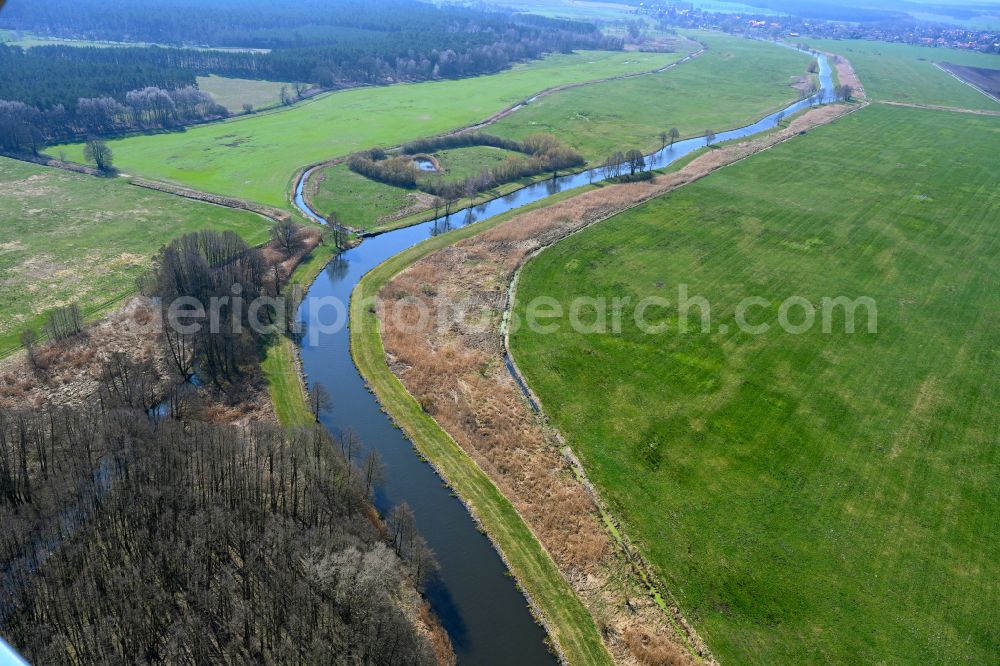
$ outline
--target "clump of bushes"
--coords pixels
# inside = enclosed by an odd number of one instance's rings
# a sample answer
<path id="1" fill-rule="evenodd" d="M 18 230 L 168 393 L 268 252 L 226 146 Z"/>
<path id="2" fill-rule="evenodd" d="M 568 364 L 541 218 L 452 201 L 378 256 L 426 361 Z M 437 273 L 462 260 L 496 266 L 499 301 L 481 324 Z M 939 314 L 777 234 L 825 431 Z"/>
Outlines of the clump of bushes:
<path id="1" fill-rule="evenodd" d="M 405 144 L 402 148 L 402 152 L 407 155 L 416 155 L 422 153 L 431 153 L 443 150 L 476 146 L 489 146 L 523 153 L 522 144 L 515 140 L 480 132 L 473 132 L 421 139 Z"/>
<path id="2" fill-rule="evenodd" d="M 349 169 L 367 178 L 393 186 L 420 190 L 441 198 L 455 200 L 462 196 L 473 197 L 498 185 L 548 172 L 580 167 L 585 164 L 584 156 L 549 134 L 535 134 L 518 141 L 485 133 L 476 132 L 418 140 L 402 146 L 403 157 L 388 157 L 384 151 L 378 148 L 351 155 L 347 163 Z M 471 146 L 489 146 L 522 153 L 524 157 L 510 157 L 492 168 L 459 182 L 422 177 L 422 173 L 408 156 Z"/>

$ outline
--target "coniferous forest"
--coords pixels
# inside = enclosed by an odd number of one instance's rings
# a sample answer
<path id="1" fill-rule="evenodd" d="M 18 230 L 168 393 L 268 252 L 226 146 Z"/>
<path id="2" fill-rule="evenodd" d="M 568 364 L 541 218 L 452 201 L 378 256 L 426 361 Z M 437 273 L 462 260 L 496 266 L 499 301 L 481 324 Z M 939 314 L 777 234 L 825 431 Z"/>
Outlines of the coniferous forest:
<path id="1" fill-rule="evenodd" d="M 38 46 L 27 49 L 0 44 L 0 150 L 35 153 L 44 143 L 127 131 L 167 128 L 226 115 L 226 110 L 203 99 L 184 110 L 175 108 L 174 91 L 196 86 L 196 77 L 211 74 L 230 77 L 299 82 L 325 89 L 472 76 L 499 71 L 516 63 L 551 53 L 583 49 L 621 49 L 621 39 L 605 36 L 591 24 L 454 7 L 439 7 L 411 0 L 392 0 L 375 6 L 354 0 L 332 3 L 311 0 L 289 8 L 262 0 L 223 0 L 208 8 L 202 4 L 195 8 L 186 0 L 111 2 L 59 0 L 44 3 L 11 0 L 0 16 L 0 28 L 45 37 L 139 43 L 145 46 L 98 47 Z M 156 97 L 154 114 L 136 107 L 131 99 L 139 95 Z"/>

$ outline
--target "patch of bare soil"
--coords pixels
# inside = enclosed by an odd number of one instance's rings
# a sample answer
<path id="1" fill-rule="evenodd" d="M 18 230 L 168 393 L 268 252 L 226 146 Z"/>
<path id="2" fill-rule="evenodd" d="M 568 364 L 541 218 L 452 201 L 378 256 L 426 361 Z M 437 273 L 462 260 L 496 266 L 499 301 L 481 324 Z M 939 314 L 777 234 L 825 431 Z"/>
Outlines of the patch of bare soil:
<path id="1" fill-rule="evenodd" d="M 941 68 L 983 92 L 988 96 L 994 99 L 1000 99 L 1000 69 L 994 69 L 965 66 L 948 63 L 939 63 Z"/>
<path id="2" fill-rule="evenodd" d="M 475 460 L 511 500 L 593 614 L 612 653 L 623 664 L 693 663 L 692 650 L 710 663 L 715 663 L 705 646 L 675 607 L 668 616 L 653 601 L 639 574 L 647 569 L 632 551 L 617 547 L 603 526 L 594 497 L 576 477 L 559 448 L 558 434 L 533 412 L 503 364 L 504 342 L 498 330 L 508 301 L 508 290 L 517 269 L 536 251 L 576 231 L 698 179 L 711 172 L 841 116 L 857 107 L 827 106 L 811 110 L 793 120 L 788 128 L 757 139 L 709 151 L 676 173 L 660 176 L 651 182 L 607 186 L 540 210 L 522 214 L 503 224 L 425 257 L 395 277 L 380 293 L 378 302 L 388 363 L 414 397 Z"/>
<path id="3" fill-rule="evenodd" d="M 811 91 L 812 83 L 812 79 L 808 76 L 797 76 L 793 77 L 789 86 L 800 92 L 807 92 Z"/>

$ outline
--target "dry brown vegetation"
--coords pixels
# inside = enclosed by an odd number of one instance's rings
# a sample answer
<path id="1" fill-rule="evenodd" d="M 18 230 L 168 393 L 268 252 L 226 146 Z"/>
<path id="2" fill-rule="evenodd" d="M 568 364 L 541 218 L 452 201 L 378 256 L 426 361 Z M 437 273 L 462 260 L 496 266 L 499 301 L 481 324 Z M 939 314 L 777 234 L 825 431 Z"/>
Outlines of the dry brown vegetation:
<path id="1" fill-rule="evenodd" d="M 160 311 L 146 298 L 137 296 L 129 300 L 121 309 L 84 330 L 83 334 L 61 342 L 39 345 L 35 353 L 36 361 L 32 363 L 25 352 L 8 357 L 0 366 L 0 408 L 11 410 L 25 409 L 40 410 L 52 407 L 80 407 L 94 402 L 108 362 L 116 353 L 122 355 L 137 366 L 149 370 L 165 398 L 173 381 L 161 336 L 153 332 L 159 330 Z M 246 378 L 236 390 L 224 391 L 212 386 L 202 387 L 198 392 L 195 416 L 203 422 L 242 425 L 258 421 L 277 422 L 266 386 L 259 375 Z"/>
<path id="2" fill-rule="evenodd" d="M 34 353 L 35 361 L 31 362 L 24 351 L 0 362 L 0 409 L 41 409 L 49 407 L 79 407 L 93 400 L 109 359 L 116 354 L 122 354 L 137 366 L 150 369 L 165 395 L 171 382 L 171 375 L 160 330 L 160 311 L 146 298 L 137 296 L 127 301 L 123 307 L 84 330 L 83 334 L 61 342 L 38 345 Z M 205 386 L 199 392 L 197 415 L 200 420 L 212 423 L 245 424 L 256 421 L 277 422 L 266 384 L 257 372 L 245 378 L 236 389 L 224 391 L 217 387 Z M 285 281 L 295 268 L 321 241 L 321 229 L 302 226 L 299 231 L 299 248 L 291 255 L 282 251 L 272 242 L 262 248 L 262 255 L 268 264 L 277 268 L 281 280 Z"/>
<path id="3" fill-rule="evenodd" d="M 624 639 L 630 651 L 643 666 L 692 666 L 697 663 L 689 654 L 679 649 L 670 636 L 659 633 L 650 633 L 644 629 L 629 627 L 624 632 Z"/>
<path id="4" fill-rule="evenodd" d="M 297 267 L 323 240 L 321 228 L 301 225 L 298 229 L 298 249 L 294 252 L 289 254 L 279 248 L 276 242 L 272 241 L 262 248 L 262 253 L 265 260 L 270 266 L 276 266 L 279 272 L 278 278 L 282 282 L 286 282 Z"/>
<path id="5" fill-rule="evenodd" d="M 678 171 L 648 182 L 607 186 L 540 210 L 528 213 L 423 258 L 395 277 L 380 293 L 379 308 L 388 363 L 414 397 L 472 457 L 510 499 L 594 615 L 609 648 L 620 664 L 681 664 L 690 662 L 689 644 L 710 663 L 714 661 L 702 642 L 674 608 L 670 618 L 653 602 L 636 574 L 631 555 L 619 550 L 603 527 L 595 502 L 559 450 L 557 437 L 529 407 L 504 365 L 500 323 L 507 304 L 508 288 L 517 270 L 534 252 L 588 225 L 646 201 L 851 111 L 849 106 L 825 106 L 810 111 L 794 119 L 787 128 L 750 141 L 709 151 Z"/>
<path id="6" fill-rule="evenodd" d="M 838 55 L 827 54 L 833 62 L 841 85 L 847 85 L 851 87 L 855 99 L 865 101 L 867 97 L 862 83 L 848 60 Z"/>
<path id="7" fill-rule="evenodd" d="M 426 636 L 430 642 L 436 659 L 439 666 L 453 666 L 458 662 L 448 634 L 427 602 L 421 599 L 417 615 L 419 621 L 414 623 L 419 634 Z"/>

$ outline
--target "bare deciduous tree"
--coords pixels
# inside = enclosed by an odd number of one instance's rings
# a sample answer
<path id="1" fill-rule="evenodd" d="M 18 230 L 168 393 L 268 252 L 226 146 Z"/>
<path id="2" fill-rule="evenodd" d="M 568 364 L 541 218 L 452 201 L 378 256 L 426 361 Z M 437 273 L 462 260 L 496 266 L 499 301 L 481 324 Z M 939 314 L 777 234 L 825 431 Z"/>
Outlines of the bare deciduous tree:
<path id="1" fill-rule="evenodd" d="M 627 163 L 629 170 L 629 175 L 633 175 L 644 170 L 645 166 L 645 158 L 642 152 L 637 149 L 630 149 L 625 155 L 625 162 Z"/>
<path id="2" fill-rule="evenodd" d="M 309 400 L 310 410 L 314 418 L 315 422 L 319 422 L 321 414 L 333 408 L 332 400 L 328 391 L 323 385 L 317 382 L 313 382 L 309 389 Z"/>
<path id="3" fill-rule="evenodd" d="M 365 491 L 366 495 L 371 495 L 375 487 L 384 480 L 385 471 L 385 467 L 381 457 L 377 450 L 371 449 L 365 459 L 363 471 Z"/>
<path id="4" fill-rule="evenodd" d="M 142 411 L 109 404 L 110 396 L 100 407 L 0 413 L 0 565 L 4 593 L 0 598 L 0 634 L 20 648 L 33 663 L 322 663 L 334 655 L 345 663 L 426 666 L 437 663 L 430 645 L 400 608 L 406 587 L 424 577 L 434 561 L 409 512 L 399 513 L 392 545 L 373 524 L 363 483 L 321 427 L 287 431 L 263 424 L 242 427 L 218 426 L 172 418 L 150 419 Z M 128 395 L 145 373 L 121 359 L 108 359 L 113 386 L 102 387 L 104 395 Z M 177 405 L 186 399 L 183 387 L 171 401 Z"/>
<path id="5" fill-rule="evenodd" d="M 105 141 L 95 138 L 89 138 L 86 143 L 84 153 L 85 159 L 94 163 L 101 172 L 110 172 L 113 167 L 113 152 L 107 145 Z"/>
<path id="6" fill-rule="evenodd" d="M 21 344 L 25 347 L 29 363 L 34 369 L 39 369 L 36 345 L 38 336 L 34 329 L 27 328 L 21 333 L 20 340 Z"/>
<path id="7" fill-rule="evenodd" d="M 45 332 L 50 341 L 55 342 L 63 341 L 80 334 L 83 329 L 83 318 L 78 305 L 74 303 L 69 305 L 53 309 L 50 313 L 44 327 Z"/>
<path id="8" fill-rule="evenodd" d="M 287 218 L 275 223 L 270 230 L 270 236 L 279 248 L 287 255 L 292 255 L 301 248 L 300 229 L 292 220 Z"/>

